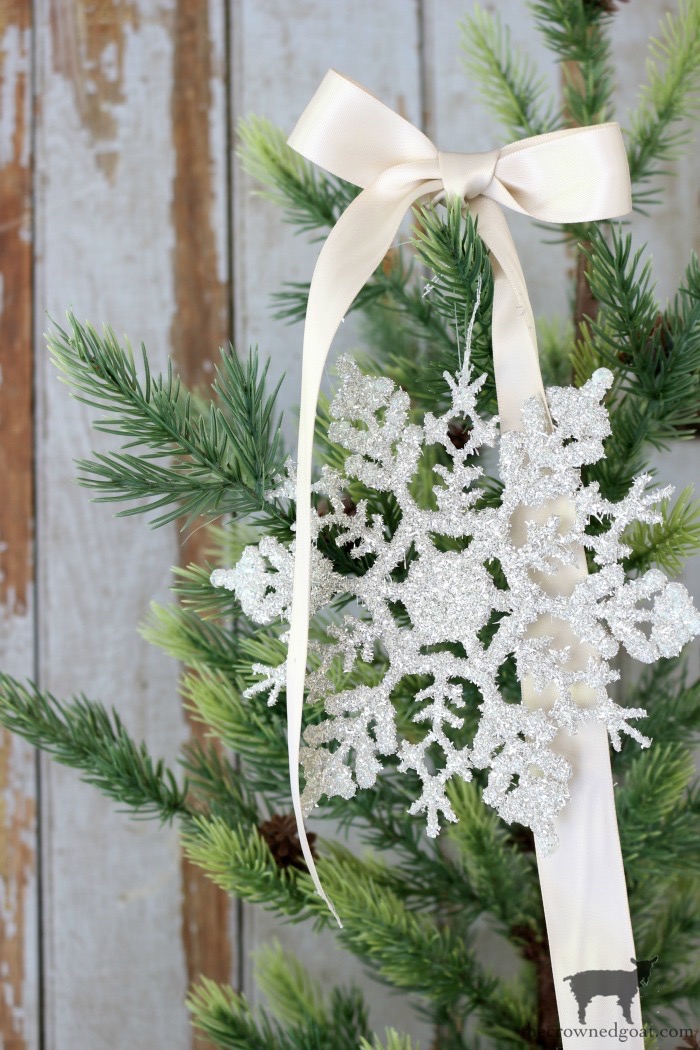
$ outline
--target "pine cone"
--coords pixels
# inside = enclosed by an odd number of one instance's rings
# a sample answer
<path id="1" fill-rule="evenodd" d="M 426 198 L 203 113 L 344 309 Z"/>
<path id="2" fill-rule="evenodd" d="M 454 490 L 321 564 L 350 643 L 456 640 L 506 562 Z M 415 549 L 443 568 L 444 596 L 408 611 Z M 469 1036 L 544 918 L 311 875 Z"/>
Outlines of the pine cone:
<path id="1" fill-rule="evenodd" d="M 349 495 L 348 493 L 342 496 L 342 504 L 344 509 L 344 513 L 348 516 L 354 516 L 357 512 L 357 508 L 355 503 Z M 331 507 L 327 497 L 320 497 L 316 506 L 316 512 L 318 517 L 323 517 L 330 513 Z"/>
<path id="2" fill-rule="evenodd" d="M 448 425 L 448 437 L 452 444 L 459 450 L 463 449 L 468 442 L 471 434 L 471 428 L 465 427 L 457 420 L 452 420 Z"/>
<path id="3" fill-rule="evenodd" d="M 658 349 L 663 357 L 668 357 L 673 348 L 673 337 L 670 330 L 669 324 L 663 314 L 659 312 L 654 320 L 649 338 L 646 344 L 646 349 L 650 352 L 655 349 Z M 620 351 L 617 355 L 618 360 L 622 363 L 627 364 L 631 363 L 632 357 L 626 351 Z"/>
<path id="4" fill-rule="evenodd" d="M 509 827 L 508 832 L 513 843 L 519 851 L 527 853 L 534 853 L 535 849 L 534 836 L 532 830 L 519 824 L 514 824 Z"/>
<path id="5" fill-rule="evenodd" d="M 663 355 L 668 356 L 673 347 L 673 341 L 668 322 L 662 313 L 658 312 L 654 322 L 650 341 L 650 345 L 653 345 L 654 336 L 658 334 L 658 343 Z"/>
<path id="6" fill-rule="evenodd" d="M 597 9 L 607 14 L 614 14 L 617 9 L 615 0 L 584 0 L 584 7 Z M 618 2 L 628 2 L 628 0 L 618 0 Z"/>
<path id="7" fill-rule="evenodd" d="M 293 867 L 303 871 L 307 869 L 298 835 L 294 813 L 274 814 L 257 828 L 259 832 L 266 842 L 278 866 L 283 869 Z M 317 856 L 313 848 L 313 844 L 317 836 L 314 832 L 309 832 L 307 836 L 313 858 Z"/>

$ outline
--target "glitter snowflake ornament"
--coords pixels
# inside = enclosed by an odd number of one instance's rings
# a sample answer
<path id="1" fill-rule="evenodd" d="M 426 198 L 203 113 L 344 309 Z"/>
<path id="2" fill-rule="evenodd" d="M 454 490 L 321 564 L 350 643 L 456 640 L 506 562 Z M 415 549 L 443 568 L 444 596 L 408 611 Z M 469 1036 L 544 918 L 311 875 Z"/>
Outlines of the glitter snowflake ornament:
<path id="1" fill-rule="evenodd" d="M 548 409 L 535 397 L 524 405 L 521 430 L 500 434 L 497 418 L 482 419 L 475 402 L 486 377 L 473 378 L 468 361 L 455 378 L 446 374 L 452 400 L 446 413 L 411 422 L 409 396 L 386 378 L 368 377 L 347 356 L 339 361 L 340 385 L 331 406 L 330 440 L 348 450 L 343 473 L 325 468 L 315 489 L 326 494 L 327 513 L 313 516 L 314 539 L 323 531 L 358 562 L 357 575 L 340 575 L 316 545 L 313 550 L 311 608 L 316 614 L 339 598 L 357 613 L 329 616 L 328 643 L 313 645 L 319 666 L 307 677 L 308 702 L 322 701 L 326 718 L 306 728 L 300 757 L 306 782 L 302 799 L 305 815 L 326 795 L 347 798 L 375 783 L 385 756 L 396 755 L 401 772 L 415 771 L 423 788 L 408 812 L 426 814 L 428 836 L 438 835 L 440 819 L 457 820 L 445 789 L 454 775 L 470 780 L 474 769 L 489 770 L 483 797 L 506 820 L 531 827 L 544 851 L 555 848 L 554 818 L 568 800 L 571 766 L 551 745 L 560 728 L 574 734 L 585 719 L 604 722 L 616 750 L 623 732 L 645 747 L 651 742 L 630 724 L 646 712 L 617 705 L 607 690 L 619 674 L 609 664 L 621 647 L 644 663 L 675 655 L 700 631 L 700 618 L 686 590 L 655 570 L 628 580 L 620 562 L 629 552 L 622 536 L 631 522 L 660 522 L 659 503 L 672 489 L 651 489 L 649 475 L 638 476 L 624 500 L 608 503 L 595 483 L 583 484 L 581 467 L 599 461 L 610 426 L 602 401 L 613 380 L 610 372 L 600 368 L 582 388 L 553 388 L 547 391 Z M 234 590 L 245 614 L 260 625 L 289 618 L 295 548 L 268 536 L 245 550 L 235 569 L 214 571 L 211 583 Z M 478 455 L 489 447 L 498 448 L 503 492 L 498 507 L 485 502 Z M 432 500 L 419 500 L 414 492 L 421 457 L 437 444 L 444 448 L 443 464 L 435 466 Z M 390 522 L 364 499 L 349 516 L 344 497 L 353 481 L 394 506 Z M 254 668 L 262 679 L 247 692 L 276 700 L 285 682 L 284 666 Z M 501 675 L 509 664 L 529 687 L 530 703 L 506 700 Z M 394 696 L 416 682 L 408 730 L 401 732 Z M 476 691 L 479 722 L 472 739 L 466 739 L 464 708 Z M 580 572 L 582 549 L 588 550 L 596 571 Z M 554 585 L 565 565 L 573 570 L 569 586 Z M 465 439 L 453 442 L 450 429 L 458 419 Z M 553 645 L 552 627 L 573 645 Z M 289 479 L 281 481 L 283 495 L 291 492 Z"/>

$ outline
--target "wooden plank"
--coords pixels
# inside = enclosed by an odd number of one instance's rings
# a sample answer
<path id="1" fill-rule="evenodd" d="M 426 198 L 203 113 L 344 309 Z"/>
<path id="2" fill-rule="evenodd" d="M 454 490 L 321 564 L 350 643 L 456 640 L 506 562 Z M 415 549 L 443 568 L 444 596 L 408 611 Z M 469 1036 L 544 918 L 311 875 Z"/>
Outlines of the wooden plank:
<path id="1" fill-rule="evenodd" d="M 207 393 L 218 348 L 230 341 L 230 289 L 228 277 L 228 214 L 226 69 L 224 5 L 217 0 L 194 6 L 186 0 L 177 0 L 173 22 L 174 64 L 172 103 L 172 122 L 175 157 L 172 215 L 175 243 L 173 262 L 176 307 L 171 326 L 171 341 L 176 364 L 190 386 Z M 183 891 L 183 939 L 189 984 L 203 975 L 220 982 L 230 981 L 232 974 L 232 941 L 236 935 L 237 908 L 231 906 L 228 896 L 183 855 L 181 859 Z M 193 525 L 181 539 L 181 563 L 201 563 L 206 559 L 207 531 Z M 202 724 L 189 719 L 190 732 L 201 739 L 208 733 Z"/>
<path id="2" fill-rule="evenodd" d="M 28 0 L 10 0 L 0 8 L 0 471 L 5 495 L 0 502 L 0 668 L 21 677 L 31 676 L 34 662 L 33 597 L 33 501 L 31 199 L 31 5 Z M 33 750 L 4 732 L 0 734 L 0 1046 L 8 1050 L 32 1050 L 38 1046 L 38 1000 L 36 828 L 36 769 Z"/>
<path id="3" fill-rule="evenodd" d="M 232 30 L 232 107 L 235 120 L 252 113 L 264 115 L 286 130 L 290 130 L 329 66 L 359 81 L 414 122 L 421 120 L 419 28 L 415 7 L 398 0 L 385 0 L 380 4 L 359 0 L 353 5 L 306 2 L 293 8 L 279 0 L 260 4 L 252 0 L 243 0 L 235 6 Z M 270 297 L 284 282 L 309 280 L 320 245 L 309 245 L 281 220 L 279 209 L 251 194 L 253 186 L 237 165 L 234 169 L 234 303 L 236 344 L 242 353 L 249 344 L 259 343 L 262 357 L 271 356 L 271 383 L 286 372 L 283 394 L 287 437 L 291 448 L 296 427 L 293 410 L 298 402 L 300 380 L 301 326 L 289 327 L 271 318 Z M 252 954 L 256 947 L 275 936 L 328 986 L 356 981 L 366 993 L 372 1021 L 381 1031 L 387 1023 L 414 1034 L 424 1047 L 431 1044 L 431 1029 L 409 1013 L 404 999 L 388 996 L 380 986 L 369 980 L 355 960 L 337 947 L 333 933 L 314 934 L 309 924 L 290 927 L 266 911 L 244 907 L 244 989 L 254 1002 L 261 998 L 252 981 Z M 351 314 L 338 337 L 333 350 L 357 344 L 357 329 Z M 310 822 L 317 832 L 334 834 L 326 823 Z"/>
<path id="4" fill-rule="evenodd" d="M 120 3 L 39 0 L 38 23 L 45 27 L 38 46 L 38 88 L 42 101 L 38 130 L 38 246 L 39 326 L 43 328 L 45 309 L 60 319 L 65 308 L 145 340 L 155 369 L 175 350 L 186 372 L 198 378 L 226 327 L 225 185 L 222 2 L 190 6 L 203 18 L 192 24 L 184 0 L 172 6 L 149 0 Z M 45 902 L 46 1048 L 114 1046 L 186 1048 L 193 1044 L 183 1000 L 189 977 L 202 968 L 219 978 L 230 959 L 220 899 L 212 922 L 212 900 L 183 869 L 175 832 L 126 820 L 69 771 L 43 763 Z M 153 752 L 171 759 L 188 733 L 177 695 L 177 666 L 138 638 L 136 627 L 152 600 L 169 601 L 170 566 L 182 556 L 175 530 L 148 531 L 141 519 L 113 520 L 108 507 L 93 507 L 73 482 L 72 458 L 107 445 L 90 432 L 89 413 L 73 403 L 51 373 L 39 341 L 39 510 L 41 674 L 43 684 L 64 695 L 79 688 L 117 708 L 135 735 L 146 739 Z"/>

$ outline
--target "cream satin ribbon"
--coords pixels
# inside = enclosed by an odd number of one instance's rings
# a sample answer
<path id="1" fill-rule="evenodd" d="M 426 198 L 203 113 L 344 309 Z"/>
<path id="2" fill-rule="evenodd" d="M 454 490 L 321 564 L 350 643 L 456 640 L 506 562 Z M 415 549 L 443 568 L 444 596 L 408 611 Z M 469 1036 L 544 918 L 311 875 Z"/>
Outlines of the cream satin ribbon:
<path id="1" fill-rule="evenodd" d="M 287 140 L 305 158 L 363 189 L 338 220 L 320 251 L 309 293 L 304 336 L 297 466 L 296 547 L 286 689 L 291 790 L 302 850 L 315 887 L 338 921 L 342 924 L 319 879 L 304 828 L 299 785 L 299 762 L 310 609 L 310 580 L 312 451 L 316 409 L 324 367 L 333 337 L 353 301 L 386 254 L 409 207 L 421 197 L 437 201 L 454 196 L 468 203 L 490 255 L 494 278 L 493 354 L 501 429 L 519 430 L 522 404 L 533 395 L 545 401 L 533 317 L 522 269 L 501 207 L 554 223 L 593 221 L 627 214 L 632 208 L 627 159 L 619 126 L 615 123 L 557 131 L 482 153 L 441 153 L 424 134 L 354 82 L 331 70 L 327 74 Z M 575 1004 L 563 977 L 590 968 L 629 968 L 633 947 L 614 806 L 605 727 L 592 725 L 576 737 L 565 736 L 561 744 L 575 768 L 572 803 L 559 826 L 561 846 L 552 857 L 538 858 L 561 1017 L 576 1019 Z M 567 898 L 573 866 L 579 900 Z M 562 578 L 561 587 L 566 590 L 585 567 L 585 558 L 571 578 Z M 585 1039 L 585 1046 L 591 1050 L 612 1045 Z M 595 894 L 589 894 L 581 874 L 594 880 Z M 534 702 L 528 682 L 524 682 L 524 702 Z M 628 1048 L 642 1050 L 643 1041 L 627 1040 Z"/>

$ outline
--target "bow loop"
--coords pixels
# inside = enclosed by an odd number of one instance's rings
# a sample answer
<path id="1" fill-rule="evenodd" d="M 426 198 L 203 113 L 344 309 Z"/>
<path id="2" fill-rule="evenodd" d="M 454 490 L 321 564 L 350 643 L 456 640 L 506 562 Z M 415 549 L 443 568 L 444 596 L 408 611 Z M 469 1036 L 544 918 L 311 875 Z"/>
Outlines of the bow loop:
<path id="1" fill-rule="evenodd" d="M 437 151 L 431 140 L 417 128 L 383 103 L 359 84 L 331 69 L 327 73 L 288 138 L 288 144 L 308 160 L 335 175 L 358 186 L 366 187 L 390 167 L 407 162 L 434 160 Z"/>
<path id="2" fill-rule="evenodd" d="M 438 165 L 446 197 L 456 196 L 465 202 L 485 193 L 492 183 L 500 151 L 496 149 L 490 151 L 471 153 L 438 152 Z"/>

